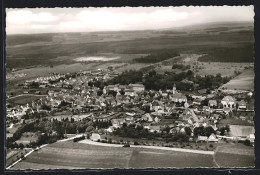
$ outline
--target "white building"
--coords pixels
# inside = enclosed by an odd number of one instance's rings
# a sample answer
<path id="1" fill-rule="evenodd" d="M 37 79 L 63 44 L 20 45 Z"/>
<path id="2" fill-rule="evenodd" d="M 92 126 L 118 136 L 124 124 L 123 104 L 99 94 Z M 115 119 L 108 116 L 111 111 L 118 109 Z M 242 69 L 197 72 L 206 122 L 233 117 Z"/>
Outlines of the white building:
<path id="1" fill-rule="evenodd" d="M 234 108 L 236 104 L 236 102 L 234 98 L 230 96 L 228 96 L 224 97 L 221 101 L 221 102 L 224 108 Z"/>

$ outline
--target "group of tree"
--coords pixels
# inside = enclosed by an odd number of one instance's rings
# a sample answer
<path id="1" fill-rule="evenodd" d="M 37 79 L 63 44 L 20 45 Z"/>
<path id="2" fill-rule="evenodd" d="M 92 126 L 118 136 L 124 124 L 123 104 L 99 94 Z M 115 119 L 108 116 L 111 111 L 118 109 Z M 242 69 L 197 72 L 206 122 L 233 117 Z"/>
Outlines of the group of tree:
<path id="1" fill-rule="evenodd" d="M 37 112 L 37 111 L 33 113 L 26 111 L 26 114 L 21 117 L 21 118 L 26 120 L 27 119 L 40 119 L 40 118 L 48 116 L 48 113 L 45 111 L 41 111 Z"/>
<path id="2" fill-rule="evenodd" d="M 223 127 L 222 127 L 219 129 L 221 137 L 222 136 L 223 136 L 230 131 L 230 129 L 228 125 L 227 125 Z"/>
<path id="3" fill-rule="evenodd" d="M 210 126 L 206 127 L 202 126 L 198 127 L 195 127 L 193 131 L 195 137 L 200 136 L 205 136 L 209 137 L 212 133 L 215 134 L 215 130 Z"/>
<path id="4" fill-rule="evenodd" d="M 77 137 L 73 139 L 73 142 L 77 142 L 81 140 L 84 140 L 85 138 L 85 136 L 80 136 L 82 137 Z"/>
<path id="5" fill-rule="evenodd" d="M 28 132 L 39 133 L 36 142 L 32 142 L 29 146 L 37 146 L 48 143 L 52 143 L 60 139 L 64 138 L 64 134 L 67 133 L 73 134 L 80 133 L 84 133 L 87 129 L 88 127 L 92 127 L 94 130 L 93 124 L 94 123 L 88 120 L 78 121 L 73 120 L 75 119 L 70 119 L 66 118 L 59 121 L 56 119 L 52 119 L 41 118 L 43 119 L 38 119 L 33 122 L 29 123 L 22 124 L 22 126 L 18 128 L 12 137 L 8 137 L 7 140 L 7 147 L 10 148 L 19 147 L 19 145 L 15 142 L 20 139 L 23 134 L 23 133 Z M 105 123 L 97 122 L 99 123 L 95 123 L 96 126 L 103 127 L 110 125 L 110 123 Z"/>
<path id="6" fill-rule="evenodd" d="M 28 87 L 34 89 L 35 88 L 39 88 L 40 84 L 40 83 L 34 81 L 30 83 L 29 82 Z"/>
<path id="7" fill-rule="evenodd" d="M 163 61 L 167 59 L 173 58 L 174 57 L 179 56 L 179 54 L 175 52 L 169 51 L 166 51 L 162 52 L 152 53 L 146 56 L 142 56 L 144 57 L 134 59 L 133 61 L 139 63 L 155 63 Z"/>
<path id="8" fill-rule="evenodd" d="M 127 85 L 131 83 L 143 82 L 142 81 L 143 74 L 142 71 L 128 70 L 130 71 L 126 71 L 122 73 L 116 77 L 115 77 L 107 82 L 109 84 L 116 84 Z"/>
<path id="9" fill-rule="evenodd" d="M 105 82 L 94 79 L 93 81 L 89 81 L 88 84 L 88 86 L 92 87 L 96 87 L 102 90 L 104 87 L 105 86 L 108 84 Z"/>
<path id="10" fill-rule="evenodd" d="M 177 64 L 173 64 L 172 69 L 179 69 L 183 70 L 183 71 L 191 68 L 190 65 Z"/>
<path id="11" fill-rule="evenodd" d="M 189 140 L 190 136 L 189 134 L 192 132 L 187 130 L 187 133 L 170 133 L 170 129 L 171 128 L 167 127 L 163 129 L 162 128 L 162 132 L 156 132 L 158 131 L 151 132 L 146 128 L 145 128 L 142 126 L 136 126 L 135 124 L 131 124 L 127 125 L 125 122 L 121 128 L 117 128 L 113 133 L 113 134 L 121 137 L 138 139 L 143 138 L 147 138 L 145 139 L 152 140 L 162 138 L 167 142 L 170 141 L 176 141 L 185 142 Z"/>
<path id="12" fill-rule="evenodd" d="M 188 87 L 189 88 L 194 86 L 187 87 L 190 85 L 187 83 L 181 83 L 182 80 L 186 79 L 190 79 L 193 77 L 193 73 L 192 71 L 182 72 L 177 74 L 173 72 L 169 72 L 165 74 L 157 74 L 155 70 L 151 70 L 144 78 L 144 83 L 146 90 L 157 90 L 157 91 L 161 89 L 161 90 L 172 89 L 173 85 L 176 84 L 177 88 L 177 89 L 181 90 Z"/>
<path id="13" fill-rule="evenodd" d="M 108 128 L 109 126 L 113 126 L 112 125 L 111 121 L 100 121 L 96 120 L 95 123 L 94 121 L 92 126 L 95 128 L 97 127 L 99 129 L 104 128 Z"/>

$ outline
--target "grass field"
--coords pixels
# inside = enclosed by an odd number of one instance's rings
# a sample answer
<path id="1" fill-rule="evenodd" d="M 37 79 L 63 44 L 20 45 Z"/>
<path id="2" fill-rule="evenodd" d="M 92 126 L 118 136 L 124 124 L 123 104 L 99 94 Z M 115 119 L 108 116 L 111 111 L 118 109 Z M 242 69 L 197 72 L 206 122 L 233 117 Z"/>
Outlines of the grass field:
<path id="1" fill-rule="evenodd" d="M 212 155 L 204 155 L 192 153 L 177 152 L 162 150 L 158 150 L 139 148 L 121 148 L 111 147 L 97 146 L 77 143 L 69 142 L 65 142 L 61 143 L 55 143 L 48 146 L 38 151 L 33 153 L 29 156 L 23 161 L 14 166 L 12 169 L 35 169 L 64 168 L 68 169 L 79 168 L 146 168 L 151 167 L 155 168 L 162 167 L 162 168 L 173 167 L 181 168 L 188 167 L 215 167 Z M 201 160 L 200 162 L 196 161 L 199 159 Z"/>
<path id="2" fill-rule="evenodd" d="M 241 74 L 231 80 L 227 83 L 220 87 L 221 88 L 223 87 L 228 89 L 231 90 L 253 90 L 254 88 L 254 75 L 255 77 L 254 71 L 253 69 L 250 69 L 243 71 Z"/>
<path id="3" fill-rule="evenodd" d="M 35 133 L 31 132 L 26 132 L 24 133 L 23 133 L 20 139 L 16 141 L 17 144 L 21 143 L 25 145 L 30 143 L 31 142 L 35 141 L 36 142 L 38 138 L 38 137 Z"/>
<path id="4" fill-rule="evenodd" d="M 20 155 L 24 155 L 28 152 L 29 152 L 28 150 L 24 149 L 23 150 L 19 149 L 7 149 L 6 152 L 6 167 L 7 167 L 13 163 L 13 162 L 17 160 L 22 156 Z"/>
<path id="5" fill-rule="evenodd" d="M 8 99 L 7 100 L 8 102 L 12 104 L 25 105 L 28 103 L 28 104 L 35 100 L 42 98 L 46 98 L 44 96 L 28 95 L 22 95 Z"/>
<path id="6" fill-rule="evenodd" d="M 254 159 L 255 161 L 254 154 L 254 148 L 252 147 L 246 146 L 242 144 L 235 144 L 237 145 L 222 147 L 221 146 L 216 154 L 215 158 L 218 163 L 219 166 L 224 167 L 254 167 Z"/>
<path id="7" fill-rule="evenodd" d="M 80 169 L 119 168 L 172 168 L 202 167 L 217 167 L 213 160 L 213 156 L 193 153 L 180 152 L 165 150 L 159 150 L 143 148 L 134 148 L 132 147 L 128 148 L 112 147 L 92 145 L 81 143 L 75 143 L 71 141 L 65 141 L 67 142 L 62 142 L 51 144 L 31 154 L 24 160 L 13 167 L 12 169 L 57 169 L 55 168 L 64 169 Z M 219 148 L 215 158 L 218 164 L 222 167 L 230 166 L 241 167 L 254 166 L 254 159 L 253 148 L 242 145 L 229 145 L 223 144 L 223 147 Z"/>

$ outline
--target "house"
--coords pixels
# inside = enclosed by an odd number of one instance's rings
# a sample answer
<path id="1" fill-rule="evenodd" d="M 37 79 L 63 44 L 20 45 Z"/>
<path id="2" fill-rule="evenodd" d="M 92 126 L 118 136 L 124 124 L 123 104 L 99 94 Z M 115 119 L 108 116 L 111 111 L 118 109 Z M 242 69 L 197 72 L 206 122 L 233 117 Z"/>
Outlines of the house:
<path id="1" fill-rule="evenodd" d="M 140 92 L 145 90 L 145 88 L 143 84 L 129 84 L 129 86 L 132 90 L 136 92 Z"/>
<path id="2" fill-rule="evenodd" d="M 198 136 L 197 141 L 198 142 L 207 142 L 208 141 L 208 137 L 206 136 Z"/>
<path id="3" fill-rule="evenodd" d="M 91 140 L 96 142 L 101 140 L 101 138 L 100 134 L 96 133 L 92 133 L 92 136 L 90 138 Z"/>
<path id="4" fill-rule="evenodd" d="M 210 107 L 217 107 L 217 101 L 215 100 L 209 100 L 208 105 Z"/>
<path id="5" fill-rule="evenodd" d="M 107 132 L 112 133 L 114 130 L 115 129 L 111 126 L 108 128 L 104 130 Z"/>
<path id="6" fill-rule="evenodd" d="M 36 91 L 35 94 L 40 95 L 42 93 L 40 91 Z"/>
<path id="7" fill-rule="evenodd" d="M 173 94 L 172 93 L 171 100 L 173 101 L 177 103 L 177 102 L 182 103 L 183 102 L 187 102 L 187 97 L 181 93 L 177 93 L 177 92 Z"/>
<path id="8" fill-rule="evenodd" d="M 135 96 L 135 91 L 131 89 L 126 89 L 125 91 L 125 95 L 128 96 L 133 96 L 131 97 Z"/>
<path id="9" fill-rule="evenodd" d="M 158 123 L 160 120 L 161 119 L 156 116 L 154 119 L 154 122 Z"/>
<path id="10" fill-rule="evenodd" d="M 197 99 L 197 98 L 193 100 L 193 104 L 196 105 L 201 105 L 201 101 L 203 100 L 199 99 Z"/>
<path id="11" fill-rule="evenodd" d="M 247 109 L 247 105 L 245 101 L 243 100 L 242 100 L 238 102 L 238 109 L 245 110 Z"/>
<path id="12" fill-rule="evenodd" d="M 206 112 L 204 111 L 211 112 L 210 109 L 210 107 L 208 106 L 203 106 L 203 111 Z"/>
<path id="13" fill-rule="evenodd" d="M 118 128 L 122 125 L 123 125 L 124 122 L 125 124 L 125 119 L 112 119 L 111 122 L 113 127 Z"/>
<path id="14" fill-rule="evenodd" d="M 226 108 L 229 107 L 230 108 L 234 108 L 236 104 L 236 103 L 235 99 L 231 96 L 225 96 L 221 101 L 221 103 L 225 109 Z"/>
<path id="15" fill-rule="evenodd" d="M 211 142 L 218 142 L 218 140 L 215 134 L 213 133 L 209 136 L 208 141 Z"/>
<path id="16" fill-rule="evenodd" d="M 183 117 L 185 120 L 185 117 L 187 121 L 189 119 L 192 118 L 192 120 L 196 122 L 200 122 L 200 121 L 194 112 L 194 110 L 189 108 L 187 109 L 183 112 Z"/>
<path id="17" fill-rule="evenodd" d="M 39 88 L 46 88 L 46 85 L 40 85 Z"/>
<path id="18" fill-rule="evenodd" d="M 154 131 L 159 132 L 160 132 L 160 126 L 149 126 L 149 131 L 152 132 L 156 132 Z"/>
<path id="19" fill-rule="evenodd" d="M 207 89 L 202 89 L 197 91 L 199 92 L 197 93 L 202 94 L 207 94 Z"/>
<path id="20" fill-rule="evenodd" d="M 146 115 L 142 115 L 141 119 L 145 121 L 152 122 L 153 122 L 153 119 L 149 113 L 144 114 Z"/>
<path id="21" fill-rule="evenodd" d="M 248 139 L 251 141 L 249 142 L 254 142 L 255 140 L 255 135 L 254 134 L 250 134 L 248 137 Z"/>

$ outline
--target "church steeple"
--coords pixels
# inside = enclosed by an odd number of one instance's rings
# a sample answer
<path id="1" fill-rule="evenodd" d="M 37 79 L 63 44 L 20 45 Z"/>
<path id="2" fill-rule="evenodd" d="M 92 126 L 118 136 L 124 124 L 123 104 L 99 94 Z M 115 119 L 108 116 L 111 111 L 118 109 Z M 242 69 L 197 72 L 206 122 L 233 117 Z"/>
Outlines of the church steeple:
<path id="1" fill-rule="evenodd" d="M 176 86 L 174 82 L 173 87 L 173 94 L 177 93 L 176 92 Z"/>

